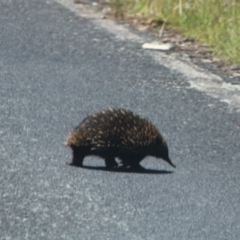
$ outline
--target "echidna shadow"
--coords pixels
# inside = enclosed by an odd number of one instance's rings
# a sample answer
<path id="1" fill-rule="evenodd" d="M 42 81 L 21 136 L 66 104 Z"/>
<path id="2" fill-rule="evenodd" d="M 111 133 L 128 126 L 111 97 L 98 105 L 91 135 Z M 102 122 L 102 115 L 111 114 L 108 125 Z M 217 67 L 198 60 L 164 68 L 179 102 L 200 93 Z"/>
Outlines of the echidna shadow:
<path id="1" fill-rule="evenodd" d="M 174 171 L 162 170 L 152 169 L 148 169 L 143 167 L 135 169 L 133 168 L 120 167 L 116 168 L 110 168 L 102 166 L 87 166 L 85 165 L 81 167 L 81 168 L 85 169 L 101 171 L 111 172 L 120 173 L 129 173 L 146 174 L 172 174 L 173 172 Z M 67 164 L 69 164 L 68 162 Z"/>
<path id="2" fill-rule="evenodd" d="M 139 164 L 145 157 L 150 156 L 163 159 L 173 167 L 176 167 L 171 161 L 169 157 L 167 144 L 164 138 L 155 126 L 150 121 L 139 116 L 130 111 L 122 109 L 111 109 L 99 112 L 85 118 L 68 136 L 65 145 L 70 147 L 72 149 L 73 157 L 70 165 L 83 167 L 83 161 L 85 157 L 92 155 L 98 156 L 106 161 L 105 162 L 106 168 L 109 169 L 121 171 L 135 171 L 142 172 L 147 171 Z M 117 157 L 121 162 L 121 168 L 115 160 Z"/>

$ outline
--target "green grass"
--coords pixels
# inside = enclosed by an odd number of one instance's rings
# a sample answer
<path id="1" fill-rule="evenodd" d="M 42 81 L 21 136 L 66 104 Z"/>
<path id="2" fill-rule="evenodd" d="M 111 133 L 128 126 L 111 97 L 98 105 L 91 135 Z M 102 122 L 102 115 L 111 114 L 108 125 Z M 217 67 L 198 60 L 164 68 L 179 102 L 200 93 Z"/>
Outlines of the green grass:
<path id="1" fill-rule="evenodd" d="M 181 31 L 185 36 L 195 38 L 202 42 L 210 45 L 213 49 L 215 53 L 223 59 L 235 63 L 240 64 L 240 0 L 110 0 L 110 1 L 117 16 L 121 17 L 136 16 L 142 15 L 145 19 L 150 18 L 159 19 L 165 21 L 169 27 Z"/>

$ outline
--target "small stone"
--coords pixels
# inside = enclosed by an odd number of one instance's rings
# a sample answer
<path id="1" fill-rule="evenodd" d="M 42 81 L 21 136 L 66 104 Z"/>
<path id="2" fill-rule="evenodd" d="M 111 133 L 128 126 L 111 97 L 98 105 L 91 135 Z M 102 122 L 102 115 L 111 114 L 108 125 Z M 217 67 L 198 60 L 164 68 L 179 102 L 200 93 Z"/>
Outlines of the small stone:
<path id="1" fill-rule="evenodd" d="M 167 51 L 171 50 L 174 46 L 174 44 L 169 42 L 168 43 L 156 42 L 153 42 L 149 43 L 144 43 L 142 46 L 143 49 L 156 50 Z"/>

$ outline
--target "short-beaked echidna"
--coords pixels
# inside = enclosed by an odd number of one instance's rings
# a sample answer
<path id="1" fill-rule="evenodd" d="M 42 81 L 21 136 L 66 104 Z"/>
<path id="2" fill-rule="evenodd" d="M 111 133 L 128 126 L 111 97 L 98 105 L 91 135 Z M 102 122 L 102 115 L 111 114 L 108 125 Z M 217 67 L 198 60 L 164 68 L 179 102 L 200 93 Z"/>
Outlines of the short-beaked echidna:
<path id="1" fill-rule="evenodd" d="M 141 168 L 139 162 L 147 156 L 153 156 L 164 160 L 174 167 L 176 166 L 171 161 L 168 155 L 168 147 L 166 141 L 158 130 L 149 120 L 141 118 L 140 116 L 136 115 L 130 111 L 122 109 L 110 109 L 99 112 L 85 118 L 68 136 L 65 145 L 70 147 L 73 152 L 73 157 L 71 165 L 82 166 L 84 157 L 91 155 L 95 155 L 105 159 L 106 167 L 113 168 L 118 166 L 118 165 L 114 158 L 119 158 L 125 167 L 137 168 Z"/>

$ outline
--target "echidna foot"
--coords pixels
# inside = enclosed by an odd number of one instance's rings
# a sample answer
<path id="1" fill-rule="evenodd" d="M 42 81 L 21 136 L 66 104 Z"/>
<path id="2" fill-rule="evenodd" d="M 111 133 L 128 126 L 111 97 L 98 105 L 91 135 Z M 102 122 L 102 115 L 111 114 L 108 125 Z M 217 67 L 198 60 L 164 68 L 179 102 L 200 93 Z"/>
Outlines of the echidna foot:
<path id="1" fill-rule="evenodd" d="M 107 168 L 117 168 L 118 167 L 118 163 L 116 162 L 114 158 L 106 158 L 105 160 L 105 164 Z"/>

